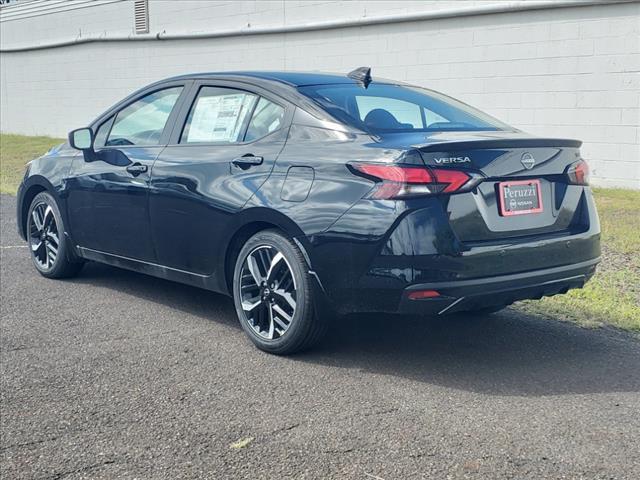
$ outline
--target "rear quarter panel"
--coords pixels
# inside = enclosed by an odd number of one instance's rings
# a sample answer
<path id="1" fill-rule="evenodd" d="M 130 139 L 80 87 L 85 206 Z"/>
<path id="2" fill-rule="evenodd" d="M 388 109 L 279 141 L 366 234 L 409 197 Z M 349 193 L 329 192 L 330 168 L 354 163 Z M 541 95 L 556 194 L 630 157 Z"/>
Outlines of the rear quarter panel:
<path id="1" fill-rule="evenodd" d="M 249 201 L 247 207 L 264 207 L 276 209 L 294 221 L 305 235 L 310 236 L 326 231 L 335 221 L 372 188 L 372 182 L 352 174 L 347 164 L 352 161 L 393 162 L 405 151 L 396 149 L 380 148 L 367 136 L 302 125 L 293 124 L 291 128 L 287 143 L 277 160 L 270 177 Z"/>

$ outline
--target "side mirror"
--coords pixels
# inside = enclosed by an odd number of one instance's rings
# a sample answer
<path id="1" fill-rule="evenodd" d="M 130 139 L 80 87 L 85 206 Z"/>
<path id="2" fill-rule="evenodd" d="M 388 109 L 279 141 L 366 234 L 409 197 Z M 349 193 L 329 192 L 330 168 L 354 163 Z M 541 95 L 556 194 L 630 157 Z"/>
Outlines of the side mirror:
<path id="1" fill-rule="evenodd" d="M 69 142 L 72 147 L 79 150 L 86 151 L 93 151 L 93 143 L 94 139 L 92 130 L 89 128 L 81 128 L 71 131 L 68 136 Z"/>

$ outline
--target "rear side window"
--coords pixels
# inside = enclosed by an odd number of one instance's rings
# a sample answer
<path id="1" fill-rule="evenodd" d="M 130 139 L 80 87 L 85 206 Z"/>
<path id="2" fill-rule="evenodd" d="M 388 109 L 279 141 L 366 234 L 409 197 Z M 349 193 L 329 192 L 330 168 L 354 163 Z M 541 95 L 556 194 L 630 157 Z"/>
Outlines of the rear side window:
<path id="1" fill-rule="evenodd" d="M 129 145 L 142 146 L 150 146 L 158 144 L 170 114 L 178 99 L 183 87 L 174 87 L 154 92 L 138 100 L 121 110 L 117 115 L 107 139 L 106 146 L 125 146 Z"/>
<path id="2" fill-rule="evenodd" d="M 279 129 L 283 124 L 285 111 L 283 107 L 264 98 L 260 98 L 249 124 L 245 137 L 245 141 L 252 141 L 263 137 Z"/>
<path id="3" fill-rule="evenodd" d="M 356 84 L 333 84 L 298 87 L 300 92 L 313 100 L 336 119 L 350 126 L 376 133 L 410 132 L 471 131 L 513 130 L 511 127 L 463 103 L 436 92 L 415 87 L 387 84 L 372 83 L 366 88 Z"/>
<path id="4" fill-rule="evenodd" d="M 241 141 L 248 121 L 258 99 L 256 95 L 243 91 L 225 88 L 209 87 L 202 87 L 191 109 L 182 133 L 180 143 L 236 143 Z"/>

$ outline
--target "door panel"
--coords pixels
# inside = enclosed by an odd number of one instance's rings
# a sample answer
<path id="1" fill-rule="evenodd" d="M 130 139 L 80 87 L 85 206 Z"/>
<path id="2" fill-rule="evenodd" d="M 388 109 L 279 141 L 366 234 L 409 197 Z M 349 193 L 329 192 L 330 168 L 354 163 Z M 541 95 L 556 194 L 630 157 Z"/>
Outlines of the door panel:
<path id="1" fill-rule="evenodd" d="M 148 204 L 148 190 L 151 166 L 163 147 L 133 147 L 118 149 L 107 149 L 96 152 L 96 160 L 87 162 L 81 157 L 75 157 L 71 175 L 67 182 L 69 219 L 75 242 L 82 247 L 146 261 L 153 261 L 155 257 L 149 229 Z M 135 172 L 126 171 L 132 166 L 147 167 L 147 171 Z"/>
<path id="2" fill-rule="evenodd" d="M 232 214 L 238 212 L 268 177 L 275 160 L 286 142 L 286 131 L 282 130 L 260 141 L 247 145 L 202 146 L 186 145 L 169 146 L 163 151 L 154 164 L 151 182 L 149 205 L 154 243 L 160 264 L 200 274 L 212 274 L 214 269 L 214 259 L 220 247 L 220 242 Z M 234 165 L 233 160 L 248 154 L 263 157 L 259 165 Z"/>
<path id="3" fill-rule="evenodd" d="M 177 124 L 172 136 L 173 143 L 164 150 L 155 162 L 151 179 L 149 204 L 152 236 L 159 263 L 166 266 L 205 275 L 215 274 L 216 261 L 225 247 L 224 242 L 232 215 L 239 211 L 268 178 L 275 162 L 286 141 L 294 108 L 277 99 L 266 99 L 262 90 L 247 90 L 228 82 L 220 85 L 198 85 L 193 94 L 194 102 L 185 102 L 181 116 L 185 119 L 183 128 Z M 251 142 L 246 138 L 247 132 L 251 132 Z"/>
<path id="4" fill-rule="evenodd" d="M 156 259 L 150 232 L 148 204 L 149 181 L 153 163 L 168 141 L 169 135 L 185 94 L 185 83 L 155 87 L 124 103 L 121 108 L 108 113 L 108 119 L 93 127 L 97 130 L 95 152 L 87 152 L 75 158 L 67 182 L 67 210 L 73 239 L 81 247 L 140 260 L 152 262 Z"/>

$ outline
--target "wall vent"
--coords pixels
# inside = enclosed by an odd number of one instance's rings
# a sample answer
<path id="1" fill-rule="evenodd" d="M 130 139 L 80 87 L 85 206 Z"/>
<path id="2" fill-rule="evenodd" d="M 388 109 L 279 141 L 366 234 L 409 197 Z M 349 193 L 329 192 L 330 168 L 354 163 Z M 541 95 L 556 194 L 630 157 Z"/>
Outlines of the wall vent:
<path id="1" fill-rule="evenodd" d="M 142 34 L 149 33 L 149 19 L 148 4 L 148 0 L 134 0 L 134 12 L 135 34 Z"/>

